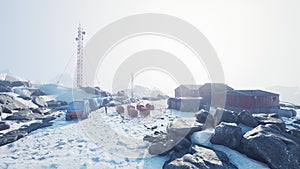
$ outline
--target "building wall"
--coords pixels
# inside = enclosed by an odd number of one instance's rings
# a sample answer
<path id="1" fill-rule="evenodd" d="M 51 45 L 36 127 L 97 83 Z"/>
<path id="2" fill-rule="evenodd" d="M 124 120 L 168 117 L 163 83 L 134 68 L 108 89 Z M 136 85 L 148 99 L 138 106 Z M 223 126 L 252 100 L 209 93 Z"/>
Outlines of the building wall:
<path id="1" fill-rule="evenodd" d="M 235 95 L 227 95 L 226 104 L 227 107 L 231 107 L 245 109 L 267 108 L 278 107 L 279 107 L 279 97 L 278 95 L 268 96 L 270 95 L 264 96 L 253 96 Z"/>
<path id="2" fill-rule="evenodd" d="M 200 97 L 198 89 L 189 89 L 185 87 L 181 86 L 175 89 L 175 97 Z"/>

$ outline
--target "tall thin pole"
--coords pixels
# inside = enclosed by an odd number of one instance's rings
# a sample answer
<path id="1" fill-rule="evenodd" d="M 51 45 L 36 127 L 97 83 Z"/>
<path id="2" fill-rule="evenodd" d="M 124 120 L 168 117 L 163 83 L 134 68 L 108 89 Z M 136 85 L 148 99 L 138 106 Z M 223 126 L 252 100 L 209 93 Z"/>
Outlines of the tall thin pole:
<path id="1" fill-rule="evenodd" d="M 133 93 L 134 81 L 134 74 L 132 72 L 131 77 L 131 98 L 133 98 L 133 94 L 135 93 Z"/>
<path id="2" fill-rule="evenodd" d="M 83 84 L 83 70 L 84 72 L 83 63 L 83 43 L 85 32 L 81 27 L 80 23 L 78 29 L 78 34 L 76 38 L 77 44 L 77 67 L 76 65 L 77 70 L 76 75 L 76 85 L 77 87 L 81 87 Z"/>

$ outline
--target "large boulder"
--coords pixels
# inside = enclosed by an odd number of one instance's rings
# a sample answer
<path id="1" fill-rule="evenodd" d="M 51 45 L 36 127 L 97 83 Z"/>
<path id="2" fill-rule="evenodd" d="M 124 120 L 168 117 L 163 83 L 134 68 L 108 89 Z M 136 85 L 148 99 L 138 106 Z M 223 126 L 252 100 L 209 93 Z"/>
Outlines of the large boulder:
<path id="1" fill-rule="evenodd" d="M 206 120 L 208 115 L 209 115 L 209 112 L 205 110 L 201 110 L 195 114 L 197 121 L 201 123 L 205 123 Z"/>
<path id="2" fill-rule="evenodd" d="M 89 94 L 98 95 L 104 97 L 108 97 L 110 94 L 107 92 L 103 91 L 98 87 L 81 87 L 80 89 L 84 91 Z"/>
<path id="3" fill-rule="evenodd" d="M 25 98 L 27 100 L 26 98 L 30 98 L 31 100 L 31 90 L 30 92 L 27 88 L 17 87 L 19 88 L 14 88 L 14 93 L 19 94 L 19 95 L 21 98 Z"/>
<path id="4" fill-rule="evenodd" d="M 276 124 L 269 124 L 265 125 L 260 125 L 248 132 L 244 135 L 244 139 L 242 140 L 243 146 L 243 153 L 252 158 L 256 160 L 261 161 L 267 164 L 270 168 L 275 169 L 294 169 L 299 168 L 300 164 L 300 140 L 293 136 L 283 132 L 281 130 Z"/>
<path id="5" fill-rule="evenodd" d="M 288 131 L 288 133 L 298 138 L 299 140 L 300 138 L 300 130 L 298 129 L 292 129 Z"/>
<path id="6" fill-rule="evenodd" d="M 150 135 L 146 135 L 143 139 L 145 141 L 147 141 L 151 143 L 164 142 L 168 141 L 167 140 L 167 133 L 161 132 L 157 133 L 159 134 Z"/>
<path id="7" fill-rule="evenodd" d="M 10 127 L 10 125 L 8 123 L 4 122 L 0 122 L 0 131 L 3 130 L 9 129 Z"/>
<path id="8" fill-rule="evenodd" d="M 184 155 L 180 158 L 178 158 L 172 161 L 166 161 L 163 168 L 166 169 L 218 169 L 225 169 L 223 168 L 230 169 L 238 169 L 234 165 L 230 163 L 228 158 L 226 154 L 222 152 L 218 151 L 215 151 L 211 149 L 195 145 L 193 145 L 190 150 L 190 153 Z"/>
<path id="9" fill-rule="evenodd" d="M 300 119 L 296 119 L 294 122 L 294 123 L 299 124 L 300 124 Z"/>
<path id="10" fill-rule="evenodd" d="M 0 92 L 12 92 L 12 89 L 8 86 L 1 86 L 0 84 Z"/>
<path id="11" fill-rule="evenodd" d="M 49 108 L 58 108 L 63 106 L 67 106 L 68 104 L 68 102 L 64 101 L 50 100 L 52 101 L 48 101 L 46 102 Z"/>
<path id="12" fill-rule="evenodd" d="M 10 81 L 0 80 L 0 86 L 9 87 L 11 86 L 11 82 Z"/>
<path id="13" fill-rule="evenodd" d="M 35 113 L 34 113 L 30 110 L 24 110 L 14 113 L 13 114 L 13 115 L 6 117 L 6 120 L 10 120 L 23 121 L 28 121 L 33 120 L 38 118 L 42 118 L 42 115 Z"/>
<path id="14" fill-rule="evenodd" d="M 219 122 L 219 123 L 223 122 L 232 123 L 238 123 L 239 119 L 238 121 L 238 114 L 236 112 L 227 110 L 219 109 L 216 110 L 216 115 L 221 117 L 220 121 Z"/>
<path id="15" fill-rule="evenodd" d="M 3 109 L 2 111 L 6 113 L 12 113 L 13 110 L 22 110 L 27 108 L 24 104 L 14 99 L 12 96 L 6 95 L 1 94 L 0 97 L 0 105 L 1 105 Z"/>
<path id="16" fill-rule="evenodd" d="M 21 86 L 26 87 L 30 87 L 33 85 L 29 82 L 23 81 L 15 81 L 11 82 L 11 85 L 9 86 L 14 87 L 20 87 Z"/>
<path id="17" fill-rule="evenodd" d="M 22 130 L 22 131 L 26 131 L 27 133 L 31 133 L 31 132 L 41 128 L 47 127 L 52 125 L 54 123 L 47 121 L 40 123 L 32 123 L 28 126 L 23 127 Z"/>
<path id="18" fill-rule="evenodd" d="M 153 135 L 147 135 L 142 139 L 145 141 L 147 141 L 151 143 L 151 144 L 148 150 L 150 155 L 165 155 L 172 151 L 173 150 L 177 152 L 181 152 L 186 150 L 190 147 L 191 143 L 188 139 L 184 137 L 182 138 L 176 138 L 174 139 L 170 137 L 167 133 L 161 132 L 155 132 L 155 134 Z"/>
<path id="19" fill-rule="evenodd" d="M 200 123 L 196 121 L 194 117 L 190 118 L 191 117 L 176 117 L 167 127 L 167 131 L 170 136 L 170 137 L 175 138 L 181 138 L 191 134 L 194 132 L 201 131 L 203 128 L 203 124 Z"/>
<path id="20" fill-rule="evenodd" d="M 190 138 L 192 143 L 195 144 L 207 147 L 210 147 L 211 145 L 211 144 L 210 140 L 214 132 L 214 129 L 206 129 L 201 131 L 195 132 L 193 133 Z"/>
<path id="21" fill-rule="evenodd" d="M 271 124 L 277 125 L 282 131 L 285 131 L 286 129 L 286 125 L 284 121 L 277 115 L 275 114 L 266 114 L 260 113 L 262 114 L 252 114 L 255 119 L 257 120 L 260 125 Z"/>
<path id="22" fill-rule="evenodd" d="M 233 123 L 239 123 L 238 114 L 235 112 L 223 109 L 216 109 L 216 111 L 212 111 L 208 112 L 209 111 L 203 110 L 199 111 L 196 115 L 196 118 L 198 122 L 205 124 L 205 128 L 214 128 L 214 127 L 222 122 Z"/>
<path id="23" fill-rule="evenodd" d="M 31 89 L 31 96 L 42 96 L 46 95 L 45 91 L 41 89 Z"/>
<path id="24" fill-rule="evenodd" d="M 40 107 L 38 108 L 33 108 L 29 109 L 34 113 L 37 113 L 43 115 L 49 115 L 51 112 L 51 110 L 46 108 L 42 108 Z"/>
<path id="25" fill-rule="evenodd" d="M 149 154 L 154 155 L 165 155 L 169 153 L 171 151 L 175 144 L 174 141 L 170 140 L 166 142 L 162 142 L 152 143 L 148 149 Z"/>
<path id="26" fill-rule="evenodd" d="M 175 144 L 174 150 L 177 152 L 182 152 L 189 148 L 191 144 L 190 140 L 186 138 L 184 138 L 182 139 Z"/>
<path id="27" fill-rule="evenodd" d="M 259 125 L 259 123 L 257 119 L 255 119 L 249 111 L 243 111 L 239 113 L 238 116 L 239 122 L 244 124 L 248 126 L 253 128 Z"/>
<path id="28" fill-rule="evenodd" d="M 32 100 L 33 103 L 40 107 L 47 107 L 48 106 L 46 102 L 42 97 L 38 96 L 36 98 L 35 96 Z"/>
<path id="29" fill-rule="evenodd" d="M 215 132 L 211 139 L 211 143 L 216 144 L 223 145 L 235 150 L 239 150 L 241 145 L 242 137 L 243 139 L 243 134 L 241 129 L 237 124 L 233 123 L 227 123 L 223 122 L 220 124 L 215 128 Z"/>
<path id="30" fill-rule="evenodd" d="M 18 130 L 13 130 L 8 132 L 1 136 L 0 137 L 0 146 L 11 143 L 21 138 L 25 137 L 28 133 L 25 131 L 17 129 Z"/>

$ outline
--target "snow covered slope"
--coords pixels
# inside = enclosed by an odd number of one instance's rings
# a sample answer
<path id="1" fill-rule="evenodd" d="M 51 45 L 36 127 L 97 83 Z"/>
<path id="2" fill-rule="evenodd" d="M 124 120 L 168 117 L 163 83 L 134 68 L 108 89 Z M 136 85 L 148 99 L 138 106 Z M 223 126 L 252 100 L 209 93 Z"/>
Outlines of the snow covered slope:
<path id="1" fill-rule="evenodd" d="M 57 84 L 45 84 L 41 85 L 37 85 L 34 87 L 44 90 L 47 95 L 50 95 L 57 100 L 65 101 L 70 102 L 74 100 L 80 100 L 88 98 L 91 98 L 93 95 L 87 93 L 79 89 L 74 89 Z"/>

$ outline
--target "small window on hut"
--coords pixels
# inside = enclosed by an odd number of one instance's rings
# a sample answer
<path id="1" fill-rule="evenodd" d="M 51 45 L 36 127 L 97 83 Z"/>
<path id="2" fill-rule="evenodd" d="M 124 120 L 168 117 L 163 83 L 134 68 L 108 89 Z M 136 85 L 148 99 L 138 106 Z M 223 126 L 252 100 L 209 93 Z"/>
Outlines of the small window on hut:
<path id="1" fill-rule="evenodd" d="M 272 102 L 275 102 L 276 101 L 276 97 L 274 95 L 272 98 Z"/>

